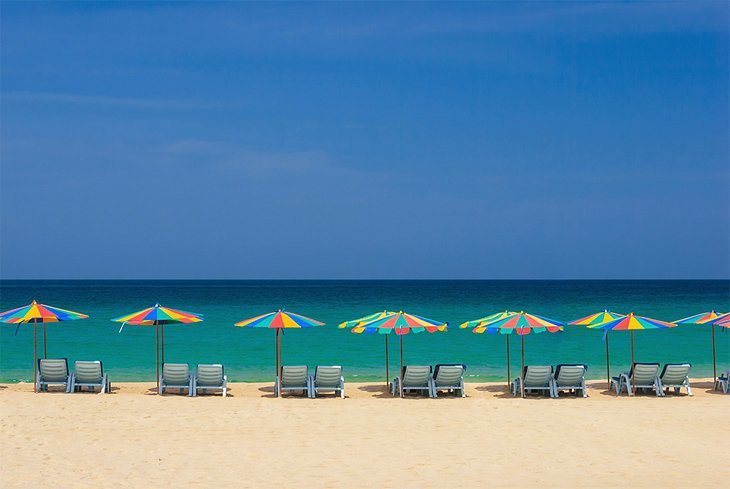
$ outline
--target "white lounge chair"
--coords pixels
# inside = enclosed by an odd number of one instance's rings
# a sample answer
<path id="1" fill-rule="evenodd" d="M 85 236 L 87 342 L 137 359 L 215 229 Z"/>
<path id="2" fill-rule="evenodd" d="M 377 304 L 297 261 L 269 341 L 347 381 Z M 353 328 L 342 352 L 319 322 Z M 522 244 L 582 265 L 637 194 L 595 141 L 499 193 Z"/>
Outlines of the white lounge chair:
<path id="1" fill-rule="evenodd" d="M 223 398 L 227 396 L 227 377 L 224 372 L 224 368 L 222 364 L 198 364 L 195 375 L 193 378 L 193 396 L 197 396 L 199 392 L 203 394 L 210 390 L 221 390 Z"/>
<path id="2" fill-rule="evenodd" d="M 542 366 L 529 365 L 524 367 L 522 375 L 514 380 L 511 385 L 513 395 L 525 395 L 534 391 L 545 391 L 550 397 L 554 397 L 551 380 L 553 368 L 550 365 Z"/>
<path id="3" fill-rule="evenodd" d="M 455 396 L 459 395 L 465 398 L 464 379 L 464 373 L 467 367 L 462 364 L 454 364 L 448 365 L 444 364 L 440 364 L 435 366 L 431 380 L 431 397 L 438 397 L 438 391 L 447 391 Z"/>
<path id="4" fill-rule="evenodd" d="M 618 377 L 612 377 L 610 385 L 615 387 L 616 395 L 619 396 L 625 387 L 629 396 L 633 396 L 634 392 L 633 389 L 653 389 L 658 397 L 662 395 L 658 377 L 659 363 L 645 363 L 635 362 L 630 371 L 621 373 Z"/>
<path id="5" fill-rule="evenodd" d="M 73 380 L 72 376 L 69 372 L 67 358 L 60 359 L 38 359 L 38 370 L 36 384 L 36 388 L 37 392 L 48 391 L 48 385 L 61 385 L 65 386 L 65 392 L 70 393 Z"/>
<path id="6" fill-rule="evenodd" d="M 108 374 L 104 372 L 101 361 L 75 361 L 74 370 L 72 374 L 72 387 L 71 392 L 81 391 L 83 387 L 89 388 L 92 392 L 98 387 L 100 393 L 107 393 L 111 392 L 111 384 L 108 378 Z"/>
<path id="7" fill-rule="evenodd" d="M 314 375 L 310 377 L 310 397 L 314 398 L 321 391 L 333 391 L 343 399 L 345 396 L 345 388 L 344 379 L 341 366 L 317 366 Z"/>
<path id="8" fill-rule="evenodd" d="M 587 366 L 582 364 L 558 364 L 551 378 L 551 380 L 554 397 L 559 397 L 559 393 L 565 390 L 570 391 L 574 391 L 576 395 L 580 392 L 584 398 L 588 397 L 585 382 L 585 374 L 587 370 Z"/>
<path id="9" fill-rule="evenodd" d="M 418 366 L 412 365 L 410 366 L 404 366 L 400 376 L 395 378 L 390 384 L 392 396 L 399 392 L 400 398 L 409 391 L 419 392 L 431 396 L 431 366 Z"/>
<path id="10" fill-rule="evenodd" d="M 188 396 L 193 396 L 193 377 L 190 373 L 188 364 L 182 364 L 164 363 L 162 367 L 162 372 L 160 376 L 159 389 L 159 394 L 162 394 L 169 389 L 179 389 L 181 395 L 186 388 L 188 391 Z"/>
<path id="11" fill-rule="evenodd" d="M 717 378 L 714 383 L 713 390 L 722 390 L 724 394 L 730 393 L 730 371 L 726 371 Z"/>
<path id="12" fill-rule="evenodd" d="M 665 364 L 658 379 L 660 391 L 664 397 L 671 387 L 673 388 L 678 395 L 682 387 L 686 389 L 689 396 L 693 396 L 688 374 L 691 368 L 691 364 L 687 363 L 680 364 Z"/>
<path id="13" fill-rule="evenodd" d="M 280 374 L 276 379 L 274 389 L 275 393 L 275 397 L 279 397 L 285 391 L 289 391 L 300 392 L 308 397 L 312 396 L 311 395 L 308 368 L 307 366 L 281 366 Z"/>

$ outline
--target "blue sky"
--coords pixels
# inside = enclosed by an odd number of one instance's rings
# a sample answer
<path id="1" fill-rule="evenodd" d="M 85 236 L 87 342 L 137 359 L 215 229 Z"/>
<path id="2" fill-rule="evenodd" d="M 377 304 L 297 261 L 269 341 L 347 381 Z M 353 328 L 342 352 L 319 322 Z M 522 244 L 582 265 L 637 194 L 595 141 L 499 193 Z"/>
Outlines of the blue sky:
<path id="1" fill-rule="evenodd" d="M 730 274 L 728 3 L 714 2 L 402 3 L 242 4 L 2 3 L 0 278 L 727 278 Z"/>

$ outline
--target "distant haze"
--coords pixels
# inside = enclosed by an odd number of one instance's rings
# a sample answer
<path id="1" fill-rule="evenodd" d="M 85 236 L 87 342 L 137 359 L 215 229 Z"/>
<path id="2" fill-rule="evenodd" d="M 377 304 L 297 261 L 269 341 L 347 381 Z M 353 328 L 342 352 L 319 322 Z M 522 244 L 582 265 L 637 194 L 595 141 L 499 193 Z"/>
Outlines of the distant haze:
<path id="1" fill-rule="evenodd" d="M 1 23 L 0 278 L 726 278 L 730 276 L 729 34 L 727 2 L 297 3 L 3 3 Z"/>

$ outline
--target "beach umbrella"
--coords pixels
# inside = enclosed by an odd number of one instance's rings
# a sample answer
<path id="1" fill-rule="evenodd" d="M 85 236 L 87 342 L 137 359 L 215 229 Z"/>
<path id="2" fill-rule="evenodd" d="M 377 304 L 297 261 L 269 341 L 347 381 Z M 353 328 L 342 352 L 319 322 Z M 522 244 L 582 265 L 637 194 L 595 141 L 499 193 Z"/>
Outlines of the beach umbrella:
<path id="1" fill-rule="evenodd" d="M 168 308 L 156 303 L 154 306 L 140 311 L 113 319 L 112 321 L 123 323 L 118 332 L 121 332 L 125 324 L 140 326 L 154 326 L 156 335 L 156 380 L 159 391 L 160 339 L 161 341 L 161 360 L 164 365 L 164 324 L 189 323 L 194 323 L 203 321 L 203 316 L 200 314 Z"/>
<path id="2" fill-rule="evenodd" d="M 715 325 L 721 325 L 722 321 L 730 320 L 730 313 L 720 313 L 713 310 L 711 311 L 698 314 L 682 319 L 674 321 L 675 324 L 680 325 L 694 324 L 695 325 L 703 325 L 707 324 L 711 325 L 712 348 L 713 364 L 713 379 L 717 379 L 716 362 L 715 329 Z"/>
<path id="3" fill-rule="evenodd" d="M 485 324 L 517 314 L 516 312 L 504 311 L 505 312 L 496 313 L 482 318 L 464 322 L 460 326 L 461 329 L 470 328 L 477 328 L 481 324 Z M 507 376 L 507 384 L 509 388 L 511 372 L 510 374 L 510 344 L 509 340 L 510 336 L 506 334 L 505 338 L 506 342 Z M 472 331 L 476 333 L 483 333 L 485 330 L 476 331 Z"/>
<path id="4" fill-rule="evenodd" d="M 37 371 L 37 322 L 43 322 L 43 356 L 45 359 L 47 355 L 46 340 L 46 323 L 51 323 L 88 318 L 88 315 L 83 314 L 51 306 L 40 304 L 34 300 L 29 305 L 10 310 L 0 313 L 0 322 L 12 324 L 34 323 L 34 342 L 33 381 L 35 390 Z"/>
<path id="5" fill-rule="evenodd" d="M 485 332 L 493 334 L 498 333 L 508 335 L 514 333 L 519 335 L 521 339 L 521 376 L 524 369 L 524 336 L 533 332 L 537 334 L 545 332 L 555 333 L 563 330 L 563 323 L 558 321 L 535 315 L 526 313 L 522 311 L 518 313 L 509 314 L 504 317 L 480 323 L 472 330 L 473 333 L 480 334 Z M 522 397 L 524 397 L 524 385 L 521 384 L 522 390 Z M 509 375 L 509 357 L 508 359 L 508 377 Z"/>
<path id="6" fill-rule="evenodd" d="M 276 363 L 276 378 L 279 379 L 279 368 L 281 364 L 281 348 L 280 331 L 283 336 L 283 329 L 288 328 L 300 329 L 326 325 L 325 323 L 297 314 L 281 309 L 275 312 L 271 312 L 235 323 L 235 326 L 241 327 L 262 328 L 276 329 L 275 343 Z"/>
<path id="7" fill-rule="evenodd" d="M 448 327 L 448 323 L 438 321 L 400 311 L 396 313 L 387 313 L 383 316 L 357 325 L 352 328 L 351 332 L 356 334 L 365 333 L 377 333 L 387 335 L 393 333 L 400 337 L 400 363 L 399 376 L 403 368 L 403 336 L 409 333 L 420 333 L 425 331 L 431 333 L 439 331 L 441 332 L 446 331 Z"/>
<path id="8" fill-rule="evenodd" d="M 343 322 L 338 325 L 340 329 L 356 327 L 366 323 L 371 322 L 377 319 L 381 319 L 387 316 L 396 313 L 385 310 L 380 312 L 375 313 L 353 320 Z M 385 343 L 385 356 L 386 386 L 388 385 L 389 375 L 389 352 L 388 335 L 384 335 Z"/>
<path id="9" fill-rule="evenodd" d="M 631 334 L 631 366 L 635 363 L 634 354 L 634 330 L 660 329 L 676 327 L 676 324 L 640 316 L 636 316 L 632 311 L 628 315 L 596 324 L 586 326 L 591 329 L 599 329 L 606 332 L 613 330 L 618 331 L 629 330 Z M 610 374 L 609 376 L 609 389 L 610 387 Z"/>
<path id="10" fill-rule="evenodd" d="M 601 312 L 595 313 L 585 317 L 568 322 L 567 325 L 575 325 L 588 327 L 605 323 L 607 322 L 625 317 L 625 315 L 612 312 L 607 309 Z M 610 389 L 610 382 L 611 378 L 610 373 L 609 347 L 608 334 L 608 329 L 604 333 L 604 337 L 606 357 L 606 364 L 608 388 Z"/>

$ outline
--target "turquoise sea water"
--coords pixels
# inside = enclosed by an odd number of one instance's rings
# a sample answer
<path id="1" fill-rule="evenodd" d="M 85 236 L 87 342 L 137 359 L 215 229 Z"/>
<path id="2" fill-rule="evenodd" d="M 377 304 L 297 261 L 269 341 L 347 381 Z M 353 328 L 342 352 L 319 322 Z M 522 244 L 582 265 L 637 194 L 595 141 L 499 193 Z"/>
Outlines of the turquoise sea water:
<path id="1" fill-rule="evenodd" d="M 284 364 L 342 364 L 348 380 L 381 380 L 384 375 L 384 337 L 379 335 L 357 335 L 336 327 L 340 322 L 383 310 L 402 310 L 451 323 L 448 333 L 412 334 L 404 337 L 405 363 L 466 363 L 470 380 L 502 380 L 506 373 L 504 335 L 474 334 L 457 326 L 462 322 L 505 310 L 523 310 L 565 322 L 606 308 L 670 321 L 712 309 L 726 311 L 730 309 L 730 282 L 726 281 L 7 281 L 0 281 L 0 311 L 27 304 L 33 300 L 91 315 L 90 319 L 48 325 L 48 357 L 102 360 L 113 381 L 154 381 L 154 327 L 125 326 L 122 332 L 112 318 L 148 307 L 156 303 L 205 315 L 204 323 L 165 327 L 167 362 L 224 363 L 232 381 L 269 381 L 274 375 L 274 331 L 233 327 L 233 323 L 280 307 L 327 322 L 326 327 L 286 331 L 283 341 Z M 710 326 L 681 326 L 672 329 L 635 332 L 636 361 L 687 362 L 693 363 L 693 376 L 711 376 L 712 368 Z M 589 365 L 589 378 L 605 377 L 605 352 L 602 332 L 567 326 L 565 333 L 528 335 L 525 340 L 526 363 L 582 362 Z M 15 325 L 0 325 L 0 382 L 11 382 L 32 379 L 33 325 L 22 325 L 15 336 Z M 628 368 L 630 360 L 629 332 L 610 333 L 611 367 L 616 370 Z M 730 369 L 730 334 L 716 327 L 718 369 Z M 519 368 L 520 354 L 519 336 L 511 335 L 513 373 Z M 398 337 L 389 335 L 392 374 L 398 366 Z"/>

